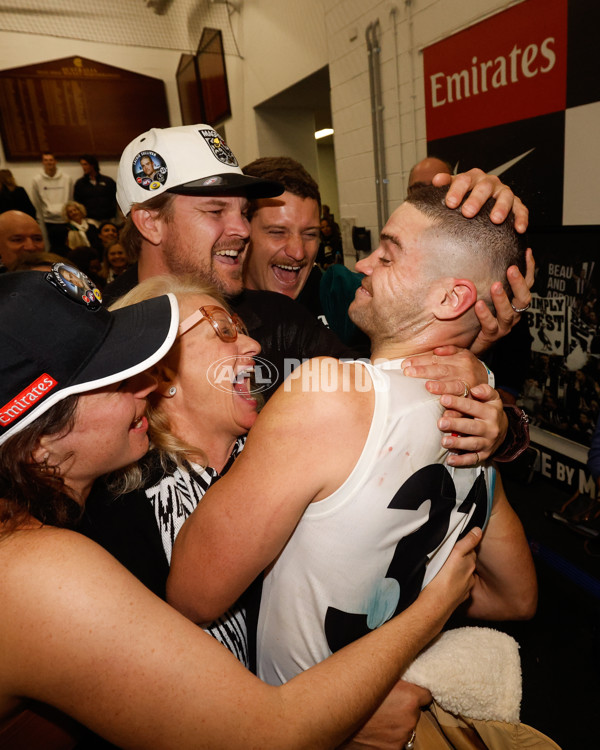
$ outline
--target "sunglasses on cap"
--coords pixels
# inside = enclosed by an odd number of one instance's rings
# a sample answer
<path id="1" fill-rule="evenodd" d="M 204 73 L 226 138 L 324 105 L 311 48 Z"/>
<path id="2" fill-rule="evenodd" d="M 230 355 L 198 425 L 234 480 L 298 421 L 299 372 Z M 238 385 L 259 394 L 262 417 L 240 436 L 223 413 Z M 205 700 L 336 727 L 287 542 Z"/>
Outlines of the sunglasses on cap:
<path id="1" fill-rule="evenodd" d="M 248 335 L 248 331 L 240 318 L 234 314 L 230 314 L 222 307 L 215 305 L 210 305 L 201 307 L 181 322 L 178 329 L 178 336 L 182 335 L 188 331 L 198 323 L 207 320 L 211 325 L 218 337 L 224 342 L 229 343 L 234 342 L 238 339 L 238 334 Z"/>
<path id="2" fill-rule="evenodd" d="M 86 306 L 91 310 L 98 310 L 102 305 L 102 299 L 101 292 L 88 276 L 73 266 L 62 262 L 54 263 L 50 271 L 46 273 L 45 279 L 52 285 L 72 300 Z"/>

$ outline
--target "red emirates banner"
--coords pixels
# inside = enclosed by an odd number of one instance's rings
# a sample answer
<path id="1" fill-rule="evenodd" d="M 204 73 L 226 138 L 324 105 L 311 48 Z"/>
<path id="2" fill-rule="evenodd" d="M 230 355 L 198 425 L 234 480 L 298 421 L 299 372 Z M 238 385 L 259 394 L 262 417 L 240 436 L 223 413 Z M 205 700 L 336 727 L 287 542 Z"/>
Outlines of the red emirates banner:
<path id="1" fill-rule="evenodd" d="M 427 137 L 429 141 L 564 110 L 566 105 L 567 45 L 567 0 L 527 0 L 522 3 L 425 49 L 424 53 L 424 72 L 427 130 Z"/>

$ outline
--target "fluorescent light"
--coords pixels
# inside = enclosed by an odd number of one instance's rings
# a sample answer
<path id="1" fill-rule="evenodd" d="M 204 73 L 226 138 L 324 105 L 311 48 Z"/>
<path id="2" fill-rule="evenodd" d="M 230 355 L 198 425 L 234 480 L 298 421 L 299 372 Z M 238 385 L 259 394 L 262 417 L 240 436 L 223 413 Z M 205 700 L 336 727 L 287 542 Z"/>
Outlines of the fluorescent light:
<path id="1" fill-rule="evenodd" d="M 334 131 L 333 128 L 326 128 L 315 132 L 315 139 L 320 139 L 330 135 L 333 135 Z"/>

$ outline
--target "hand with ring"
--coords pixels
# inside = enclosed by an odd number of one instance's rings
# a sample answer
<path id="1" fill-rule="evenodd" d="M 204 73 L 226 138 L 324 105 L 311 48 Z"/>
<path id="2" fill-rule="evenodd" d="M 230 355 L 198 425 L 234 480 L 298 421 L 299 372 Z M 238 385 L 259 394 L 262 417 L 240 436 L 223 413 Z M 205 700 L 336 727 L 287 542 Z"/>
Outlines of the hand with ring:
<path id="1" fill-rule="evenodd" d="M 367 723 L 341 747 L 345 750 L 366 750 L 366 748 L 380 748 L 399 749 L 405 747 L 406 743 L 414 742 L 414 731 L 421 715 L 421 709 L 431 703 L 432 697 L 427 689 L 403 680 L 399 680 L 375 713 Z"/>
<path id="2" fill-rule="evenodd" d="M 491 296 L 496 313 L 495 317 L 483 300 L 478 300 L 474 308 L 482 328 L 470 348 L 478 356 L 499 339 L 508 334 L 520 318 L 520 314 L 528 308 L 531 302 L 531 295 L 530 290 L 533 285 L 535 277 L 535 264 L 531 249 L 527 249 L 526 254 L 526 273 L 524 278 L 516 266 L 511 266 L 507 271 L 507 278 L 510 284 L 513 296 L 511 303 L 500 281 L 495 282 L 491 288 Z"/>
<path id="3" fill-rule="evenodd" d="M 450 451 L 447 458 L 448 464 L 452 466 L 475 466 L 490 458 L 498 449 L 504 440 L 508 427 L 508 422 L 499 393 L 488 385 L 482 384 L 471 389 L 470 399 L 445 394 L 440 399 L 442 405 L 446 407 L 446 411 L 438 422 L 438 428 L 443 432 L 442 445 Z"/>

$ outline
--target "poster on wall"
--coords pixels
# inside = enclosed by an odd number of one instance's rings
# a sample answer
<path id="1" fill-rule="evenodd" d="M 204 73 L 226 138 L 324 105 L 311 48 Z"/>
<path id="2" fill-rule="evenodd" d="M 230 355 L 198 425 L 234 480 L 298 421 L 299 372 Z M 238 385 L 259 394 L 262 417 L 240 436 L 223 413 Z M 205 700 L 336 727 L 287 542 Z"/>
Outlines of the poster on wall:
<path id="1" fill-rule="evenodd" d="M 57 158 L 78 159 L 81 153 L 92 153 L 101 158 L 119 158 L 124 146 L 140 133 L 152 127 L 168 127 L 170 123 L 164 81 L 78 56 L 66 58 L 0 71 L 0 133 L 7 160 L 15 161 L 37 160 L 43 151 L 52 151 Z"/>
<path id="2" fill-rule="evenodd" d="M 600 5 L 593 0 L 526 0 L 423 50 L 428 154 L 448 161 L 457 172 L 476 166 L 501 177 L 530 209 L 529 242 L 534 251 L 537 267 L 533 299 L 527 318 L 532 341 L 531 363 L 518 398 L 536 425 L 587 446 L 600 413 L 600 331 L 598 327 L 600 276 L 600 139 L 590 137 L 600 131 L 600 69 L 596 52 L 595 29 L 600 28 Z"/>

